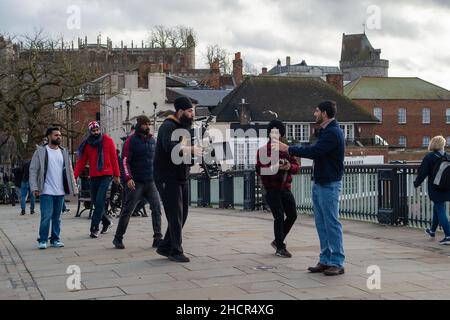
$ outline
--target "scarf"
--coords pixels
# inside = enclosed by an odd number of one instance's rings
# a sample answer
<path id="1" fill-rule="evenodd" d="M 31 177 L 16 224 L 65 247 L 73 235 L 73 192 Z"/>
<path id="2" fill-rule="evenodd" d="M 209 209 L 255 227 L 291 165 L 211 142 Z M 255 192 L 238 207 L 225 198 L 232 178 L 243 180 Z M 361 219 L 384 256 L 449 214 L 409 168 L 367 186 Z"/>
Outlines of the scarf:
<path id="1" fill-rule="evenodd" d="M 103 135 L 99 135 L 101 136 L 99 138 L 95 138 L 95 137 L 91 135 L 83 141 L 78 150 L 78 156 L 81 157 L 87 144 L 95 148 L 96 147 L 98 152 L 97 153 L 97 171 L 101 172 L 102 171 L 103 171 L 104 164 L 103 145 Z"/>

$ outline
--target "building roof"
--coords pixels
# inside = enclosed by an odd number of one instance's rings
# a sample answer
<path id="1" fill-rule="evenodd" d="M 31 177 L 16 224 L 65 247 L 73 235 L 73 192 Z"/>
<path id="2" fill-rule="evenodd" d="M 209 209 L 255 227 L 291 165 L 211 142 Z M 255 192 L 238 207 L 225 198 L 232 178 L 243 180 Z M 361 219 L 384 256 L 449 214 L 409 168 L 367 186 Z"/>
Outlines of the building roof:
<path id="1" fill-rule="evenodd" d="M 166 88 L 166 98 L 167 98 L 166 102 L 169 103 L 174 103 L 176 99 L 185 95 L 176 91 L 175 92 L 175 88 L 170 88 L 172 89 Z M 197 104 L 198 104 L 198 102 L 197 100 L 190 97 L 188 98 L 191 98 L 192 103 Z"/>
<path id="2" fill-rule="evenodd" d="M 372 46 L 366 35 L 367 34 L 355 34 L 345 35 L 344 33 L 342 42 L 341 61 L 362 61 L 371 60 L 372 54 L 375 50 Z"/>
<path id="3" fill-rule="evenodd" d="M 269 75 L 273 75 L 289 73 L 299 73 L 307 75 L 308 74 L 314 76 L 320 71 L 321 75 L 332 74 L 342 74 L 341 70 L 337 67 L 331 66 L 312 66 L 304 65 L 300 64 L 285 66 L 279 66 L 281 67 L 276 66 L 271 69 L 268 73 Z"/>
<path id="4" fill-rule="evenodd" d="M 416 77 L 361 77 L 348 84 L 344 88 L 344 92 L 350 99 L 369 100 L 450 100 L 450 91 L 421 79 Z"/>
<path id="5" fill-rule="evenodd" d="M 278 114 L 279 119 L 283 121 L 296 122 L 315 122 L 313 111 L 315 107 L 321 102 L 325 100 L 332 100 L 336 101 L 338 109 L 338 120 L 344 122 L 379 122 L 376 118 L 362 107 L 340 93 L 320 78 L 264 76 L 247 77 L 243 83 L 229 94 L 213 112 L 217 117 L 217 122 L 238 122 L 239 120 L 236 113 L 243 98 L 250 109 L 252 123 L 258 121 L 263 122 L 267 122 L 274 119 L 274 116 L 268 112 L 269 110 Z"/>
<path id="6" fill-rule="evenodd" d="M 173 91 L 180 95 L 186 96 L 197 101 L 197 106 L 216 107 L 232 90 L 222 90 L 200 89 L 176 88 L 172 88 Z"/>
<path id="7" fill-rule="evenodd" d="M 183 78 L 171 75 L 167 75 L 166 78 L 166 87 L 186 87 L 187 85 L 187 83 Z"/>

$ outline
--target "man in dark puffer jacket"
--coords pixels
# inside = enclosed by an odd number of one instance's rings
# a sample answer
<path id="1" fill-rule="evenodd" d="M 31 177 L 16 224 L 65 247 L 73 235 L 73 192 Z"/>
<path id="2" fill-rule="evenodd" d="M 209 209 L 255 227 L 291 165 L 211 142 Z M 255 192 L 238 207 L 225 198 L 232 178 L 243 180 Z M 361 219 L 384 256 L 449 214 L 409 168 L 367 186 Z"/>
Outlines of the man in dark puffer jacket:
<path id="1" fill-rule="evenodd" d="M 131 215 L 134 211 L 139 201 L 143 198 L 149 203 L 152 211 L 152 219 L 154 235 L 153 247 L 157 247 L 160 242 L 162 237 L 161 228 L 161 212 L 159 195 L 154 181 L 153 170 L 153 164 L 155 153 L 155 140 L 150 133 L 150 120 L 147 116 L 143 115 L 137 118 L 136 131 L 133 135 L 129 136 L 125 144 L 122 157 L 122 162 L 124 173 L 124 178 L 128 188 L 123 211 L 120 218 L 113 243 L 117 249 L 124 249 L 123 238 L 127 228 Z"/>

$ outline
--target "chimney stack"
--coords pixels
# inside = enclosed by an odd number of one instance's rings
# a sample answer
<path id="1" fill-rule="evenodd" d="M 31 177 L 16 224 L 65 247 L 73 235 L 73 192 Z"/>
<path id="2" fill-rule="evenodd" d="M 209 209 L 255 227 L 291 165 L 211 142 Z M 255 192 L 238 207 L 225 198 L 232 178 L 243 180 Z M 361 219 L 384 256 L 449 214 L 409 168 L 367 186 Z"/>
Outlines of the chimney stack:
<path id="1" fill-rule="evenodd" d="M 260 75 L 267 75 L 268 71 L 267 67 L 263 67 L 262 70 L 262 74 Z"/>
<path id="2" fill-rule="evenodd" d="M 286 58 L 286 66 L 290 66 L 291 64 L 291 58 L 292 57 L 288 56 Z"/>
<path id="3" fill-rule="evenodd" d="M 236 86 L 239 86 L 243 81 L 243 61 L 241 58 L 241 54 L 242 53 L 239 52 L 235 53 L 235 58 L 233 62 L 233 76 Z"/>
<path id="4" fill-rule="evenodd" d="M 343 79 L 343 74 L 327 74 L 326 77 L 326 82 L 330 85 L 334 87 L 339 93 L 343 94 L 344 90 Z"/>

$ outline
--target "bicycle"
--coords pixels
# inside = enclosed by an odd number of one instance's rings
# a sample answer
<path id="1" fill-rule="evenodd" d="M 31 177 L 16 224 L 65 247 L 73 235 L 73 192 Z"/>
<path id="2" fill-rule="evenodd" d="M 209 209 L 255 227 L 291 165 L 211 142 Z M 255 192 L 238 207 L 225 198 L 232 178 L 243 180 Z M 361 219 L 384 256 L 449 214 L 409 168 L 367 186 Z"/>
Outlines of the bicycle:
<path id="1" fill-rule="evenodd" d="M 17 201 L 18 203 L 18 199 L 16 191 L 14 185 L 13 185 L 4 184 L 0 185 L 0 200 L 2 204 L 10 204 L 14 207 Z"/>

